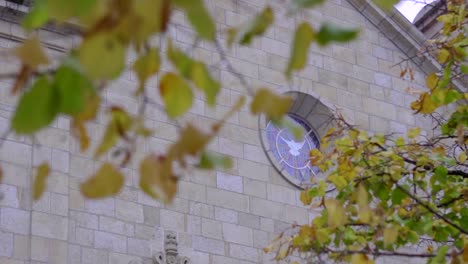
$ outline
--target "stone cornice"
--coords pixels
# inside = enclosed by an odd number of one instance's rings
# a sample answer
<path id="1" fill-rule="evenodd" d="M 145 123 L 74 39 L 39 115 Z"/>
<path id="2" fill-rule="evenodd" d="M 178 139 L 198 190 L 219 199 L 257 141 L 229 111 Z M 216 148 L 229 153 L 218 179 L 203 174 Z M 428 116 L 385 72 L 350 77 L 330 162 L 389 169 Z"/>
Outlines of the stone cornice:
<path id="1" fill-rule="evenodd" d="M 443 68 L 433 57 L 426 53 L 418 55 L 418 53 L 425 44 L 427 40 L 423 33 L 422 33 L 395 8 L 385 11 L 380 8 L 371 0 L 348 0 L 349 3 L 355 8 L 377 28 L 414 63 L 426 74 L 439 71 Z M 459 81 L 454 81 L 453 84 L 459 91 L 465 92 L 464 85 Z"/>

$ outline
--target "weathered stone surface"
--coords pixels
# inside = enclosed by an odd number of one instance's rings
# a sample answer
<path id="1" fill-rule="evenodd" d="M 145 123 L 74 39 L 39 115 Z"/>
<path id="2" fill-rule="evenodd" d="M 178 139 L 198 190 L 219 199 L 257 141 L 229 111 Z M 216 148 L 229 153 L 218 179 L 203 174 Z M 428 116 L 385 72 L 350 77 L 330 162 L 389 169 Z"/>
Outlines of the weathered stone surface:
<path id="1" fill-rule="evenodd" d="M 220 255 L 224 255 L 225 251 L 225 244 L 223 241 L 212 239 L 206 238 L 199 236 L 193 236 L 193 244 L 194 250 Z"/>
<path id="2" fill-rule="evenodd" d="M 253 242 L 253 236 L 252 231 L 251 229 L 246 227 L 228 223 L 223 223 L 223 237 L 226 241 L 245 245 L 252 246 Z"/>
<path id="3" fill-rule="evenodd" d="M 66 240 L 68 236 L 68 219 L 64 217 L 43 213 L 36 212 L 32 212 L 32 234 L 38 236 L 49 238 L 62 240 Z"/>
<path id="4" fill-rule="evenodd" d="M 3 231 L 7 231 L 19 234 L 27 235 L 30 234 L 29 226 L 30 220 L 30 212 L 22 210 L 4 207 L 0 209 L 0 226 Z"/>
<path id="5" fill-rule="evenodd" d="M 13 254 L 14 242 L 13 238 L 13 234 L 11 233 L 4 232 L 0 231 L 0 256 L 2 256 L 11 257 Z"/>
<path id="6" fill-rule="evenodd" d="M 94 244 L 95 248 L 102 249 L 104 249 L 121 253 L 126 253 L 127 251 L 127 241 L 126 237 L 123 236 L 110 233 L 98 231 L 95 231 L 95 236 Z"/>

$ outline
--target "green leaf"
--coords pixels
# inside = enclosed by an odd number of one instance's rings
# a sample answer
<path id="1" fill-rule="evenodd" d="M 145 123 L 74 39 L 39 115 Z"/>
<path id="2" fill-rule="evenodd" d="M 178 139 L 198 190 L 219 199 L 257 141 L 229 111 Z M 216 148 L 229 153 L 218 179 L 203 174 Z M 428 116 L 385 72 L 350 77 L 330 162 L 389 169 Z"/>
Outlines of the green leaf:
<path id="1" fill-rule="evenodd" d="M 140 92 L 144 90 L 145 82 L 146 84 L 147 79 L 158 72 L 160 67 L 160 62 L 159 49 L 155 48 L 151 48 L 148 52 L 144 54 L 137 59 L 133 65 L 133 69 L 136 73 L 140 82 L 138 91 Z"/>
<path id="2" fill-rule="evenodd" d="M 400 205 L 403 199 L 407 197 L 407 195 L 399 188 L 395 188 L 393 192 L 392 193 L 391 199 L 392 201 L 392 205 Z"/>
<path id="3" fill-rule="evenodd" d="M 92 11 L 96 4 L 96 0 L 69 0 L 65 1 L 61 0 L 47 0 L 47 6 L 51 17 L 59 21 L 65 21 L 73 17 L 79 17 L 87 14 Z"/>
<path id="4" fill-rule="evenodd" d="M 95 159 L 105 153 L 117 143 L 120 137 L 125 138 L 127 132 L 130 128 L 132 126 L 133 120 L 123 109 L 117 108 L 113 108 L 111 111 L 111 118 L 107 126 L 101 142 L 95 152 Z"/>
<path id="5" fill-rule="evenodd" d="M 253 37 L 263 35 L 264 33 L 273 22 L 274 20 L 274 14 L 272 9 L 268 6 L 251 21 L 243 28 L 240 29 L 239 36 L 239 43 L 243 45 L 250 44 L 253 38 Z"/>
<path id="6" fill-rule="evenodd" d="M 299 70 L 303 69 L 307 62 L 308 57 L 308 53 L 309 47 L 314 38 L 314 32 L 312 28 L 308 23 L 304 22 L 297 28 L 295 34 L 292 48 L 291 49 L 291 56 L 285 73 L 289 79 L 293 70 Z"/>
<path id="7" fill-rule="evenodd" d="M 203 169 L 215 169 L 217 168 L 228 169 L 232 167 L 232 162 L 231 158 L 225 155 L 211 152 L 203 152 L 201 156 L 200 161 L 197 167 Z"/>
<path id="8" fill-rule="evenodd" d="M 37 169 L 36 175 L 34 179 L 33 192 L 33 198 L 35 201 L 39 200 L 46 188 L 46 181 L 49 175 L 50 171 L 49 164 L 47 163 L 42 163 Z"/>
<path id="9" fill-rule="evenodd" d="M 110 163 L 104 163 L 94 175 L 80 186 L 81 192 L 85 198 L 97 199 L 104 198 L 116 195 L 120 191 L 123 186 L 124 182 L 124 177 L 122 173 Z"/>
<path id="10" fill-rule="evenodd" d="M 352 40 L 356 38 L 359 32 L 359 30 L 355 29 L 346 29 L 338 27 L 333 25 L 327 24 L 323 24 L 320 29 L 316 36 L 317 43 L 322 46 L 329 44 L 331 42 L 347 42 Z"/>
<path id="11" fill-rule="evenodd" d="M 293 3 L 296 9 L 298 10 L 304 8 L 310 8 L 317 5 L 324 3 L 324 0 L 294 0 Z"/>
<path id="12" fill-rule="evenodd" d="M 78 53 L 80 62 L 84 70 L 91 79 L 112 79 L 118 77 L 124 68 L 125 64 L 125 60 L 126 50 L 123 44 L 118 40 L 116 36 L 110 35 L 109 33 L 103 32 L 104 33 L 99 33 L 85 39 L 79 49 Z"/>
<path id="13" fill-rule="evenodd" d="M 199 62 L 195 62 L 192 66 L 191 76 L 193 81 L 196 86 L 204 91 L 207 102 L 210 106 L 214 106 L 216 101 L 216 97 L 220 90 L 221 86 L 219 82 L 212 78 L 207 69 L 205 64 Z"/>
<path id="14" fill-rule="evenodd" d="M 191 24 L 201 38 L 211 41 L 215 39 L 216 32 L 216 28 L 214 23 L 209 13 L 204 5 L 204 1 L 200 0 L 173 0 L 173 4 L 178 7 L 184 10 L 187 15 L 188 19 Z"/>
<path id="15" fill-rule="evenodd" d="M 40 27 L 46 24 L 49 19 L 49 14 L 47 6 L 47 1 L 41 0 L 38 0 L 34 1 L 33 6 L 29 13 L 23 18 L 22 23 L 22 27 L 27 30 L 32 30 Z"/>
<path id="16" fill-rule="evenodd" d="M 22 97 L 21 97 L 14 115 L 12 119 L 12 127 L 15 132 L 21 134 L 31 134 L 45 127 L 51 123 L 58 113 L 57 94 L 56 90 L 52 86 L 47 77 L 43 77 L 36 80 L 34 84 L 29 91 L 25 92 Z"/>
<path id="17" fill-rule="evenodd" d="M 386 10 L 388 10 L 390 9 L 399 2 L 401 1 L 399 0 L 374 0 L 375 3 L 382 8 Z"/>
<path id="18" fill-rule="evenodd" d="M 449 249 L 450 248 L 446 245 L 443 245 L 438 248 L 436 257 L 432 258 L 428 263 L 433 264 L 445 264 L 446 262 L 446 255 Z"/>
<path id="19" fill-rule="evenodd" d="M 76 70 L 70 67 L 66 66 L 62 66 L 56 72 L 54 81 L 53 86 L 57 90 L 59 97 L 59 101 L 55 103 L 59 104 L 59 112 L 66 114 L 73 115 L 83 112 L 87 98 L 96 93 L 95 89 L 92 83 L 84 76 Z"/>
<path id="20" fill-rule="evenodd" d="M 183 114 L 191 108 L 193 101 L 193 93 L 188 83 L 183 79 L 179 76 L 173 73 L 166 73 L 162 78 L 160 82 L 159 89 L 161 95 L 165 104 L 167 113 L 169 117 L 174 118 L 178 117 Z"/>
<path id="21" fill-rule="evenodd" d="M 196 87 L 204 91 L 205 95 L 207 101 L 210 106 L 214 106 L 216 97 L 220 90 L 221 86 L 219 82 L 213 78 L 211 76 L 205 64 L 199 61 L 194 60 L 178 49 L 172 45 L 172 42 L 168 41 L 168 56 L 171 62 L 177 69 L 184 78 L 193 81 Z"/>
<path id="22" fill-rule="evenodd" d="M 468 65 L 464 64 L 460 66 L 460 69 L 462 73 L 467 74 L 468 74 Z"/>

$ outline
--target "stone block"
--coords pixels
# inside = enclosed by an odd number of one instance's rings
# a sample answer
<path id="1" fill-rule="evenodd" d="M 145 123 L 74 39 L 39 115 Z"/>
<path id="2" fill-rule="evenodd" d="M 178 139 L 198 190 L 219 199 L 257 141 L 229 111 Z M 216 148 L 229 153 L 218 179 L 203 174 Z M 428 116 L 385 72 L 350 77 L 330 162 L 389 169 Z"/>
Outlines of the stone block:
<path id="1" fill-rule="evenodd" d="M 107 251 L 83 247 L 81 252 L 82 264 L 89 264 L 104 263 L 108 263 L 109 259 L 109 254 Z"/>
<path id="2" fill-rule="evenodd" d="M 28 260 L 30 258 L 31 250 L 30 245 L 31 237 L 26 235 L 15 235 L 14 238 L 14 246 L 13 257 L 16 259 L 24 260 Z M 2 237 L 2 233 L 0 231 L 0 251 L 2 251 L 2 246 L 7 246 L 2 240 L 1 235 Z M 0 253 L 1 256 L 3 254 L 1 253 Z"/>
<path id="3" fill-rule="evenodd" d="M 232 223 L 237 223 L 238 221 L 238 212 L 231 210 L 219 207 L 215 207 L 215 219 L 223 222 Z"/>
<path id="4" fill-rule="evenodd" d="M 184 231 L 185 227 L 185 218 L 184 214 L 177 212 L 161 209 L 160 212 L 160 223 L 163 228 L 175 231 Z"/>
<path id="5" fill-rule="evenodd" d="M 235 210 L 240 211 L 247 212 L 249 208 L 249 200 L 248 196 L 240 194 L 212 188 L 207 188 L 207 199 L 208 203 L 217 206 Z"/>
<path id="6" fill-rule="evenodd" d="M 75 239 L 76 243 L 82 246 L 84 246 L 93 247 L 94 243 L 94 230 L 77 227 L 75 233 Z"/>
<path id="7" fill-rule="evenodd" d="M 18 190 L 16 186 L 13 186 L 4 184 L 0 184 L 0 192 L 3 196 L 2 195 L 2 199 L 0 199 L 0 207 L 10 207 L 17 208 L 19 207 Z"/>
<path id="8" fill-rule="evenodd" d="M 53 214 L 55 214 L 63 216 L 68 216 L 68 204 L 69 206 L 68 196 L 54 193 L 50 193 L 50 204 L 51 210 L 49 211 Z"/>
<path id="9" fill-rule="evenodd" d="M 55 239 L 62 240 L 67 240 L 68 236 L 68 218 L 39 212 L 32 212 L 32 234 L 38 236 Z"/>
<path id="10" fill-rule="evenodd" d="M 201 203 L 194 202 L 190 202 L 190 208 L 189 213 L 193 215 L 199 216 L 207 218 L 214 218 L 214 209 L 212 205 Z"/>
<path id="11" fill-rule="evenodd" d="M 251 208 L 250 212 L 253 214 L 269 218 L 278 219 L 283 219 L 285 212 L 284 207 L 282 204 L 258 198 L 251 198 Z"/>
<path id="12" fill-rule="evenodd" d="M 200 236 L 193 236 L 192 240 L 194 250 L 203 252 L 212 253 L 210 254 L 224 255 L 225 253 L 225 242 L 218 240 L 207 238 Z"/>
<path id="13" fill-rule="evenodd" d="M 239 213 L 239 225 L 245 226 L 254 229 L 259 229 L 260 227 L 260 217 L 255 215 L 244 213 Z"/>
<path id="14" fill-rule="evenodd" d="M 239 175 L 245 177 L 261 181 L 269 181 L 269 169 L 267 165 L 252 161 L 243 159 L 239 159 L 238 161 L 238 165 Z"/>
<path id="15" fill-rule="evenodd" d="M 115 205 L 116 217 L 119 219 L 126 221 L 139 223 L 143 223 L 144 219 L 143 206 L 139 204 L 122 200 L 116 199 Z"/>
<path id="16" fill-rule="evenodd" d="M 159 220 L 160 218 L 159 213 L 159 209 L 151 206 L 144 205 L 143 208 L 144 219 L 144 223 L 148 225 L 154 225 L 152 226 L 159 225 Z"/>
<path id="17" fill-rule="evenodd" d="M 128 239 L 128 253 L 130 254 L 139 256 L 144 257 L 151 257 L 151 251 L 150 244 L 148 240 L 129 238 Z"/>
<path id="18" fill-rule="evenodd" d="M 217 186 L 218 188 L 230 191 L 242 193 L 243 191 L 243 184 L 242 177 L 232 175 L 220 172 L 217 172 Z"/>
<path id="19" fill-rule="evenodd" d="M 244 193 L 250 196 L 252 196 L 262 198 L 266 198 L 267 194 L 266 186 L 265 182 L 254 180 L 248 178 L 244 178 Z"/>
<path id="20" fill-rule="evenodd" d="M 243 156 L 243 144 L 240 142 L 235 141 L 225 138 L 221 137 L 220 136 L 218 140 L 219 146 L 219 151 L 220 153 L 240 158 L 244 157 Z"/>
<path id="21" fill-rule="evenodd" d="M 146 240 L 149 240 L 154 239 L 155 234 L 155 230 L 154 226 L 148 226 L 140 224 L 135 224 L 135 237 L 138 238 Z"/>
<path id="22" fill-rule="evenodd" d="M 222 240 L 223 236 L 223 230 L 221 222 L 214 220 L 206 218 L 202 218 L 201 224 L 201 234 L 205 237 L 217 239 Z"/>
<path id="23" fill-rule="evenodd" d="M 11 257 L 13 256 L 14 243 L 13 234 L 11 233 L 0 231 L 0 256 Z"/>
<path id="24" fill-rule="evenodd" d="M 278 185 L 272 184 L 268 184 L 267 186 L 267 190 L 268 200 L 269 200 L 286 204 L 294 205 L 297 203 L 297 199 L 300 193 L 290 188 Z"/>
<path id="25" fill-rule="evenodd" d="M 95 234 L 94 247 L 98 249 L 104 249 L 116 252 L 122 253 L 126 253 L 127 249 L 127 240 L 125 236 L 118 235 L 110 233 L 98 231 L 95 231 Z"/>
<path id="26" fill-rule="evenodd" d="M 0 160 L 6 162 L 10 162 L 14 164 L 26 166 L 30 166 L 32 162 L 32 150 L 31 146 L 21 143 L 5 140 L 0 150 Z"/>
<path id="27" fill-rule="evenodd" d="M 4 207 L 0 209 L 0 226 L 3 231 L 13 232 L 17 234 L 28 235 L 30 231 L 29 229 L 30 217 L 30 212 L 22 210 Z"/>
<path id="28" fill-rule="evenodd" d="M 134 228 L 133 224 L 132 224 L 125 222 L 112 218 L 104 216 L 100 216 L 99 219 L 99 230 L 107 232 L 114 233 L 131 237 L 133 236 L 135 231 Z"/>
<path id="29" fill-rule="evenodd" d="M 95 215 L 77 211 L 70 211 L 70 220 L 74 220 L 75 221 L 77 226 L 86 228 L 90 229 L 94 229 L 97 230 L 98 228 L 98 216 Z"/>
<path id="30" fill-rule="evenodd" d="M 85 206 L 88 211 L 95 214 L 99 215 L 114 216 L 115 212 L 115 199 L 111 198 L 105 198 L 107 199 L 97 200 L 92 200 L 86 199 L 85 202 Z"/>
<path id="31" fill-rule="evenodd" d="M 241 245 L 233 244 L 229 244 L 229 256 L 250 261 L 257 263 L 258 263 L 259 259 L 259 253 L 258 249 Z"/>
<path id="32" fill-rule="evenodd" d="M 253 245 L 253 238 L 252 229 L 246 227 L 228 223 L 223 223 L 223 237 L 225 241 L 251 246 Z"/>
<path id="33" fill-rule="evenodd" d="M 179 188 L 177 195 L 182 198 L 193 201 L 202 202 L 206 202 L 206 187 L 202 185 L 184 181 L 179 181 L 178 189 Z"/>
<path id="34" fill-rule="evenodd" d="M 187 232 L 190 234 L 197 235 L 201 235 L 201 217 L 189 215 L 187 217 Z"/>

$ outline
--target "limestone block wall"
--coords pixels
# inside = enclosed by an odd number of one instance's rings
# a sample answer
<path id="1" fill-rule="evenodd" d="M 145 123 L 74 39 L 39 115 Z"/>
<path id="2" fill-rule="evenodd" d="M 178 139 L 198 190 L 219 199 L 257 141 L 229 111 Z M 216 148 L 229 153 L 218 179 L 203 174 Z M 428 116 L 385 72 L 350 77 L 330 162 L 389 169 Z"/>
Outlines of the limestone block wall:
<path id="1" fill-rule="evenodd" d="M 299 191 L 288 183 L 271 167 L 263 153 L 258 136 L 257 117 L 251 115 L 247 107 L 233 116 L 210 146 L 212 150 L 232 156 L 235 166 L 227 171 L 194 171 L 182 177 L 177 197 L 171 205 L 165 205 L 146 196 L 138 187 L 138 163 L 134 162 L 126 170 L 127 178 L 125 187 L 117 197 L 96 201 L 86 200 L 80 195 L 79 184 L 96 170 L 102 161 L 93 161 L 91 152 L 79 153 L 76 140 L 70 134 L 70 120 L 60 117 L 34 139 L 21 136 L 9 135 L 0 148 L 0 163 L 5 176 L 0 188 L 3 197 L 0 201 L 0 263 L 17 264 L 61 263 L 80 264 L 126 264 L 133 260 L 151 263 L 151 254 L 163 250 L 164 230 L 177 232 L 180 255 L 189 256 L 193 263 L 274 263 L 271 255 L 265 255 L 262 250 L 275 236 L 295 222 L 301 224 L 308 223 L 315 214 L 300 204 Z M 425 125 L 424 120 L 415 119 L 407 105 L 415 98 L 405 93 L 407 86 L 421 88 L 425 76 L 415 68 L 415 81 L 411 83 L 399 78 L 400 67 L 392 67 L 406 56 L 345 0 L 330 0 L 322 7 L 301 13 L 295 18 L 286 18 L 280 1 L 271 1 L 279 12 L 274 27 L 248 47 L 235 46 L 228 54 L 229 60 L 248 82 L 256 87 L 265 86 L 279 90 L 289 86 L 282 73 L 286 66 L 295 25 L 306 19 L 316 26 L 321 21 L 329 21 L 340 25 L 363 28 L 359 39 L 351 43 L 330 46 L 326 48 L 312 47 L 306 69 L 294 76 L 291 88 L 308 93 L 319 94 L 321 99 L 337 106 L 350 121 L 367 130 L 381 132 L 405 132 L 409 127 Z M 210 108 L 200 95 L 184 121 L 194 121 L 198 125 L 204 125 L 214 121 L 232 106 L 238 96 L 246 93 L 245 89 L 220 61 L 220 57 L 213 45 L 201 41 L 193 51 L 193 56 L 210 64 L 214 74 L 224 84 L 215 109 Z M 270 1 L 260 0 L 207 0 L 220 32 L 245 21 Z M 161 153 L 176 137 L 176 124 L 153 107 L 147 107 L 146 124 L 156 130 L 155 136 L 140 142 L 135 158 L 139 160 L 150 152 Z M 130 72 L 111 84 L 112 88 L 104 92 L 105 105 L 122 105 L 135 114 L 140 103 L 131 96 L 136 85 L 136 77 Z M 31 202 L 31 181 L 34 167 L 44 161 L 49 161 L 52 169 L 46 192 L 39 202 Z M 186 47 L 193 44 L 194 34 L 183 14 L 176 13 L 168 34 L 179 46 Z M 0 133 L 8 129 L 10 117 L 17 99 L 8 96 L 12 80 L 0 80 Z M 14 46 L 24 35 L 17 25 L 3 21 L 0 25 L 1 36 L 0 45 L 3 50 Z M 48 43 L 67 49 L 78 43 L 77 39 L 41 30 L 40 35 L 46 37 Z M 106 117 L 103 113 L 88 129 L 95 145 L 100 139 L 106 126 Z M 14 59 L 1 56 L 0 73 L 7 73 L 16 70 L 18 66 Z M 149 94 L 157 100 L 157 78 L 148 83 Z M 59 50 L 50 49 L 50 55 L 58 59 L 62 55 Z M 164 70 L 169 70 L 171 65 L 164 65 Z M 135 58 L 129 55 L 129 63 Z"/>

